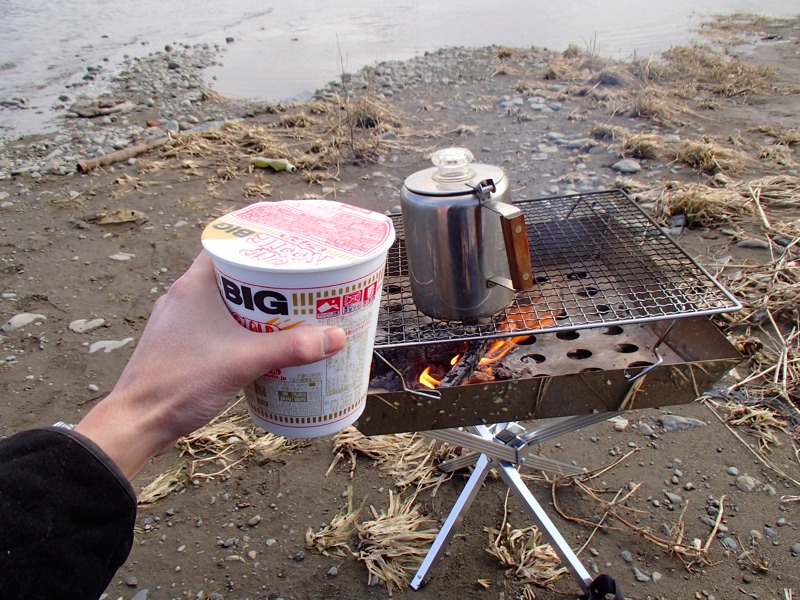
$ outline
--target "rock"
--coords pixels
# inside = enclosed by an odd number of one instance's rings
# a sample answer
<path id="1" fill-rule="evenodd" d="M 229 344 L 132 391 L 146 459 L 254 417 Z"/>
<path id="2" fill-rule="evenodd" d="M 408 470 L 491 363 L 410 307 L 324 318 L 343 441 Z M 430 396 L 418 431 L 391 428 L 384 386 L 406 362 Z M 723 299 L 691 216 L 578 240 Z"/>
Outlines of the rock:
<path id="1" fill-rule="evenodd" d="M 739 471 L 737 467 L 733 466 L 729 467 L 728 467 L 727 471 L 726 471 L 728 475 L 736 476 L 739 475 Z"/>
<path id="2" fill-rule="evenodd" d="M 631 552 L 627 550 L 622 550 L 620 553 L 620 557 L 627 563 L 632 563 L 633 559 Z"/>
<path id="3" fill-rule="evenodd" d="M 722 540 L 722 544 L 728 549 L 733 550 L 737 550 L 738 548 L 738 544 L 735 539 L 734 539 L 730 537 L 726 537 Z"/>
<path id="4" fill-rule="evenodd" d="M 641 169 L 641 165 L 637 160 L 633 159 L 622 159 L 613 165 L 612 169 L 618 172 L 625 174 L 631 174 L 638 173 Z"/>
<path id="5" fill-rule="evenodd" d="M 80 319 L 73 321 L 69 324 L 69 329 L 76 333 L 86 333 L 100 327 L 105 323 L 105 319 L 99 318 L 93 319 Z"/>
<path id="6" fill-rule="evenodd" d="M 683 498 L 676 494 L 667 491 L 663 492 L 671 504 L 677 506 L 683 504 Z"/>
<path id="7" fill-rule="evenodd" d="M 107 353 L 122 347 L 134 340 L 131 336 L 118 341 L 108 340 L 99 341 L 92 344 L 89 349 L 89 354 L 102 350 Z"/>
<path id="8" fill-rule="evenodd" d="M 43 321 L 47 319 L 45 315 L 34 313 L 21 313 L 14 316 L 5 323 L 0 329 L 2 332 L 12 332 L 22 328 L 32 323 L 39 321 Z"/>
<path id="9" fill-rule="evenodd" d="M 254 516 L 248 520 L 248 525 L 252 527 L 256 525 L 260 522 L 261 518 L 260 515 L 256 515 Z"/>
<path id="10" fill-rule="evenodd" d="M 741 475 L 736 478 L 736 487 L 740 490 L 744 492 L 752 492 L 755 488 L 757 484 L 757 480 L 749 475 Z"/>
<path id="11" fill-rule="evenodd" d="M 764 249 L 768 250 L 771 247 L 769 242 L 763 240 L 751 239 L 744 239 L 736 243 L 736 247 L 741 248 L 760 249 Z"/>
<path id="12" fill-rule="evenodd" d="M 653 582 L 654 583 L 658 583 L 658 582 L 662 577 L 661 573 L 655 571 L 651 574 L 651 578 Z"/>
<path id="13" fill-rule="evenodd" d="M 800 543 L 796 543 L 791 546 L 791 550 L 792 554 L 796 556 L 800 556 Z"/>
<path id="14" fill-rule="evenodd" d="M 338 570 L 336 566 L 333 566 L 327 571 L 326 576 L 329 577 L 336 577 L 338 574 Z"/>
<path id="15" fill-rule="evenodd" d="M 633 567 L 632 571 L 636 580 L 640 582 L 645 582 L 650 581 L 650 577 L 648 576 L 636 567 Z"/>
<path id="16" fill-rule="evenodd" d="M 646 436 L 652 436 L 654 432 L 653 431 L 652 429 L 648 424 L 644 423 L 639 423 L 638 428 L 641 435 Z"/>
<path id="17" fill-rule="evenodd" d="M 149 592 L 149 588 L 144 588 L 136 593 L 131 600 L 147 600 Z"/>
<path id="18" fill-rule="evenodd" d="M 108 258 L 112 260 L 122 262 L 127 261 L 136 256 L 133 254 L 123 252 L 119 252 L 109 256 Z"/>
<path id="19" fill-rule="evenodd" d="M 659 417 L 659 422 L 666 432 L 671 432 L 680 431 L 693 428 L 706 426 L 706 423 L 698 419 L 673 415 L 663 415 Z"/>
<path id="20" fill-rule="evenodd" d="M 129 577 L 125 580 L 125 584 L 130 587 L 137 587 L 138 585 L 138 581 L 136 577 L 132 576 L 130 577 Z"/>

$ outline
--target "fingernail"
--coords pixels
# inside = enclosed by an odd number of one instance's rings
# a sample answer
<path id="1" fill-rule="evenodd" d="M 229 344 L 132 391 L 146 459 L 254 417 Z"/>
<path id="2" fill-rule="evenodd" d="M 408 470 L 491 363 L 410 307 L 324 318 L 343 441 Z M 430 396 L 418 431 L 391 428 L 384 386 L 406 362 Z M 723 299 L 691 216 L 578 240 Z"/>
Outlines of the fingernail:
<path id="1" fill-rule="evenodd" d="M 323 353 L 328 356 L 340 350 L 344 345 L 346 341 L 346 335 L 341 328 L 333 327 L 328 327 L 323 332 Z"/>

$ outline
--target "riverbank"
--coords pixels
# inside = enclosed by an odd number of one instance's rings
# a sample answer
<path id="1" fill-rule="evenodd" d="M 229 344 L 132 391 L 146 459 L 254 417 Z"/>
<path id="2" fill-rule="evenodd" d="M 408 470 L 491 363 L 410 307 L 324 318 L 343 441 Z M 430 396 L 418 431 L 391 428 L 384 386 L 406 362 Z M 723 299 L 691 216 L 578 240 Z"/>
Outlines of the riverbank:
<path id="1" fill-rule="evenodd" d="M 76 420 L 110 389 L 141 332 L 152 304 L 198 253 L 201 228 L 216 216 L 263 199 L 328 197 L 379 211 L 397 212 L 403 178 L 425 166 L 432 150 L 449 146 L 469 146 L 481 162 L 499 165 L 508 173 L 514 198 L 528 198 L 623 188 L 744 303 L 743 311 L 715 321 L 746 356 L 745 362 L 706 400 L 670 410 L 695 427 L 677 432 L 663 425 L 664 411 L 631 411 L 622 422 L 600 424 L 543 445 L 543 455 L 595 469 L 614 464 L 599 480 L 550 482 L 531 472 L 530 486 L 592 572 L 607 572 L 619 580 L 629 598 L 733 598 L 743 593 L 785 599 L 784 590 L 799 590 L 800 536 L 794 524 L 800 469 L 792 444 L 797 438 L 799 179 L 797 156 L 800 74 L 798 23 L 744 19 L 719 22 L 720 47 L 676 49 L 661 60 L 616 63 L 576 47 L 557 53 L 535 48 L 450 48 L 404 62 L 385 62 L 340 78 L 307 102 L 291 105 L 231 102 L 203 86 L 200 74 L 215 58 L 213 47 L 167 48 L 130 64 L 107 97 L 86 101 L 67 95 L 63 130 L 55 135 L 0 141 L 0 209 L 3 215 L 2 308 L 4 319 L 28 314 L 3 332 L 2 380 L 8 403 L 0 408 L 0 435 L 60 420 Z M 415 495 L 415 484 L 399 484 L 393 457 L 405 446 L 427 455 L 427 442 L 407 436 L 383 440 L 392 451 L 366 453 L 364 441 L 325 439 L 299 443 L 259 438 L 244 420 L 225 421 L 151 464 L 135 483 L 143 501 L 133 554 L 107 592 L 109 598 L 183 598 L 385 598 L 389 593 L 416 598 L 559 598 L 576 588 L 567 575 L 549 584 L 561 592 L 525 585 L 558 568 L 542 548 L 532 572 L 502 564 L 486 550 L 503 546 L 513 556 L 514 542 L 484 530 L 530 525 L 512 499 L 504 512 L 505 487 L 488 481 L 426 589 L 411 593 L 368 573 L 367 564 L 378 552 L 365 541 L 391 509 L 390 492 L 412 499 L 421 530 L 439 526 L 464 482 L 461 475 Z M 293 172 L 254 168 L 250 159 L 258 155 L 287 159 L 298 168 Z M 319 529 L 341 520 L 349 524 L 337 551 Z M 753 52 L 739 56 L 735 36 L 760 39 Z M 359 513 L 347 520 L 349 488 Z M 354 460 L 332 464 L 338 451 Z M 608 504 L 617 492 L 625 503 Z M 113 153 L 139 147 L 122 158 Z"/>

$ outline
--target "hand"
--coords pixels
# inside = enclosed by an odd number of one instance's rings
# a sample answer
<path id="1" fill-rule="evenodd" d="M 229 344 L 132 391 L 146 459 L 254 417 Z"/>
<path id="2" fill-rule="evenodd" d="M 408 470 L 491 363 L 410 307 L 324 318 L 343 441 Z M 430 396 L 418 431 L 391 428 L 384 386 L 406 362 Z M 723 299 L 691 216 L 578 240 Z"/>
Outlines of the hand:
<path id="1" fill-rule="evenodd" d="M 136 349 L 111 393 L 89 412 L 75 430 L 92 439 L 115 461 L 129 479 L 133 478 L 149 459 L 166 449 L 180 437 L 206 424 L 224 409 L 242 388 L 269 370 L 311 363 L 331 355 L 343 348 L 346 342 L 344 330 L 332 327 L 306 326 L 268 334 L 251 332 L 237 323 L 229 313 L 219 293 L 210 257 L 202 251 L 192 265 L 156 303 Z"/>

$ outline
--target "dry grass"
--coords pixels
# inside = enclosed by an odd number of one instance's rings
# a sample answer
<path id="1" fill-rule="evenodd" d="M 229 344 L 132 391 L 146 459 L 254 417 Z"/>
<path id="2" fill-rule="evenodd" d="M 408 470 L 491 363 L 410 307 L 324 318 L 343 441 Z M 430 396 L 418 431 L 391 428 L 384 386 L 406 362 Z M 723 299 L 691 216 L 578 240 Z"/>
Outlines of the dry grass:
<path id="1" fill-rule="evenodd" d="M 374 519 L 361 523 L 357 528 L 358 542 L 358 560 L 364 562 L 368 570 L 371 585 L 377 581 L 384 582 L 389 596 L 396 590 L 404 590 L 410 582 L 411 574 L 417 570 L 438 532 L 434 529 L 425 527 L 430 521 L 420 514 L 419 506 L 414 504 L 416 495 L 403 501 L 400 496 L 390 491 L 388 508 L 384 511 L 378 512 L 374 507 L 369 506 Z"/>
<path id="2" fill-rule="evenodd" d="M 782 432 L 788 434 L 788 422 L 778 417 L 774 411 L 762 407 L 743 405 L 734 405 L 727 417 L 727 422 L 732 426 L 743 427 L 748 434 L 758 439 L 759 449 L 766 450 L 771 446 L 780 444 L 777 432 Z"/>
<path id="3" fill-rule="evenodd" d="M 751 130 L 775 138 L 775 143 L 787 146 L 793 146 L 800 145 L 800 128 L 784 128 L 783 126 L 767 125 L 763 125 Z"/>
<path id="4" fill-rule="evenodd" d="M 398 138 L 404 127 L 405 117 L 374 96 L 366 95 L 355 99 L 346 96 L 282 108 L 283 112 L 274 122 L 259 124 L 228 121 L 219 127 L 178 136 L 162 149 L 161 154 L 164 158 L 184 157 L 203 158 L 214 163 L 213 171 L 226 173 L 224 177 L 216 176 L 215 183 L 241 177 L 251 172 L 250 159 L 259 156 L 288 160 L 299 168 L 309 182 L 316 183 L 336 178 L 341 164 L 348 162 L 374 162 L 385 153 L 394 148 L 405 147 Z M 398 135 L 384 137 L 389 131 Z"/>
<path id="5" fill-rule="evenodd" d="M 306 534 L 306 547 L 325 555 L 334 554 L 340 556 L 348 555 L 355 556 L 350 547 L 356 530 L 359 515 L 363 507 L 363 503 L 358 509 L 354 509 L 352 485 L 347 487 L 347 505 L 332 519 L 330 523 L 315 533 L 310 527 Z"/>
<path id="6" fill-rule="evenodd" d="M 205 426 L 186 436 L 179 439 L 176 445 L 180 452 L 177 464 L 158 476 L 139 493 L 138 500 L 140 504 L 151 504 L 179 489 L 189 480 L 198 481 L 215 479 L 229 475 L 230 471 L 250 459 L 265 460 L 296 447 L 299 442 L 264 432 L 256 426 L 247 414 L 233 414 L 233 410 L 239 405 L 238 401 Z"/>
<path id="7" fill-rule="evenodd" d="M 746 155 L 739 151 L 722 145 L 712 139 L 706 138 L 700 141 L 690 140 L 682 142 L 676 151 L 675 160 L 687 164 L 704 173 L 713 175 L 719 173 L 730 175 L 742 172 L 749 162 Z"/>
<path id="8" fill-rule="evenodd" d="M 640 133 L 639 134 L 625 135 L 622 140 L 621 147 L 621 154 L 626 157 L 631 157 L 639 159 L 655 159 L 663 155 L 666 150 L 666 146 L 659 135 Z"/>
<path id="9" fill-rule="evenodd" d="M 350 477 L 354 477 L 357 460 L 357 455 L 361 454 L 371 459 L 385 473 L 393 478 L 396 487 L 400 490 L 414 486 L 417 493 L 426 490 L 432 490 L 434 494 L 439 487 L 453 475 L 438 471 L 438 462 L 453 456 L 454 450 L 452 446 L 435 442 L 416 434 L 408 433 L 366 437 L 353 427 L 349 427 L 335 435 L 333 451 L 336 455 L 328 470 L 328 474 L 346 454 L 351 464 Z"/>
<path id="10" fill-rule="evenodd" d="M 485 551 L 507 569 L 506 575 L 514 578 L 522 584 L 532 584 L 542 587 L 552 587 L 557 580 L 567 573 L 567 570 L 554 550 L 544 539 L 543 535 L 537 527 L 531 526 L 521 529 L 515 529 L 508 521 L 508 493 L 504 507 L 504 518 L 499 528 L 486 528 L 485 530 L 489 536 L 489 545 Z"/>
<path id="11" fill-rule="evenodd" d="M 772 91 L 775 80 L 775 73 L 773 69 L 758 66 L 736 57 L 729 56 L 707 45 L 696 44 L 691 46 L 675 47 L 661 54 L 667 67 L 666 76 L 676 81 L 690 82 L 695 91 L 707 91 L 717 96 L 726 98 Z"/>

